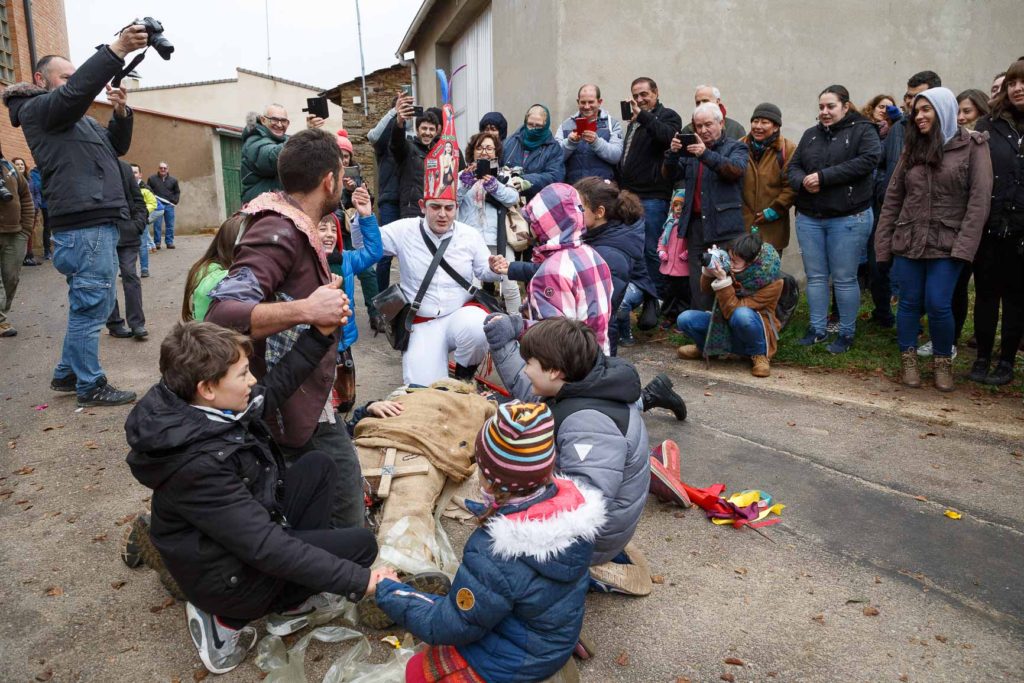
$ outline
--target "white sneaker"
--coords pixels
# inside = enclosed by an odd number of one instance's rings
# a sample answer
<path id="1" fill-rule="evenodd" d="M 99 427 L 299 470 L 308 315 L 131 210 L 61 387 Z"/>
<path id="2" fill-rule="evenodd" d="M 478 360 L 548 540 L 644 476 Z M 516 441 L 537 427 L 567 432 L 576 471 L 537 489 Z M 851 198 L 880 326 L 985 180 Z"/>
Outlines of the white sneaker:
<path id="1" fill-rule="evenodd" d="M 923 357 L 929 357 L 933 355 L 933 345 L 931 340 L 923 344 L 917 348 L 917 355 Z"/>
<path id="2" fill-rule="evenodd" d="M 295 608 L 279 613 L 268 614 L 266 618 L 266 624 L 268 632 L 277 636 L 286 636 L 310 625 L 318 614 L 338 610 L 342 607 L 344 600 L 341 596 L 325 592 L 312 595 Z"/>
<path id="3" fill-rule="evenodd" d="M 186 610 L 188 629 L 202 661 L 207 670 L 215 674 L 227 673 L 237 667 L 246 658 L 248 651 L 256 644 L 256 629 L 248 626 L 235 630 L 219 624 L 216 617 L 197 608 L 190 602 L 186 602 Z"/>

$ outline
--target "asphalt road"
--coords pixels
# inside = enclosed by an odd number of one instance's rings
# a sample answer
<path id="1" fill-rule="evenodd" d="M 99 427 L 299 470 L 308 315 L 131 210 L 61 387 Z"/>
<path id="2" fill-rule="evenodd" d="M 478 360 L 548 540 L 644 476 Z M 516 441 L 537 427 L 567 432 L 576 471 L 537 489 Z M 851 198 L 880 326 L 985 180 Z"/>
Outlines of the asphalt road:
<path id="1" fill-rule="evenodd" d="M 883 410 L 690 377 L 666 346 L 629 349 L 643 377 L 668 371 L 689 403 L 690 419 L 680 425 L 666 413 L 648 413 L 652 443 L 669 437 L 681 443 L 684 481 L 700 487 L 721 481 L 732 491 L 762 488 L 786 505 L 781 523 L 760 534 L 712 525 L 697 508 L 683 512 L 650 500 L 636 539 L 661 581 L 648 599 L 593 594 L 589 599 L 585 628 L 599 653 L 580 668 L 585 681 L 717 681 L 725 673 L 740 681 L 1024 681 L 1024 517 L 1018 495 L 1024 486 L 1023 433 L 1016 439 L 895 417 Z M 135 482 L 124 464 L 123 408 L 75 411 L 74 398 L 47 389 L 63 335 L 67 296 L 62 278 L 49 265 L 25 270 L 11 318 L 21 334 L 0 341 L 0 647 L 0 680 L 109 681 L 131 680 L 190 681 L 201 666 L 184 627 L 183 605 L 169 604 L 152 571 L 127 569 L 116 556 L 124 518 L 144 507 L 149 492 Z M 206 238 L 182 237 L 177 250 L 154 255 L 144 294 L 151 338 L 145 343 L 102 336 L 101 359 L 113 384 L 143 392 L 155 381 L 159 342 L 178 316 L 183 274 L 204 248 Z M 398 355 L 367 334 L 356 347 L 360 398 L 377 398 L 401 381 Z M 307 654 L 307 679 L 316 682 L 345 647 L 314 643 Z M 257 681 L 261 673 L 250 660 L 220 681 Z M 451 525 L 453 541 L 464 538 L 467 529 Z M 946 509 L 963 513 L 958 521 L 945 516 Z"/>

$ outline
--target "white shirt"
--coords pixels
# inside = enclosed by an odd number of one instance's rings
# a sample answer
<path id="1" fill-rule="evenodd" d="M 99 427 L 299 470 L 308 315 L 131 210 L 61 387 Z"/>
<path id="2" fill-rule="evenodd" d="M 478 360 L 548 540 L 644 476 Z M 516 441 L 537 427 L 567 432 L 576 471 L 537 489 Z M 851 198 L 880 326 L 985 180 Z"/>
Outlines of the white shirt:
<path id="1" fill-rule="evenodd" d="M 414 300 L 433 258 L 422 238 L 419 226 L 422 218 L 405 218 L 381 227 L 381 233 L 384 255 L 398 256 L 400 269 L 400 286 L 409 303 Z M 436 235 L 424 224 L 424 231 L 436 247 L 442 240 L 451 236 L 452 240 L 444 253 L 444 260 L 457 272 L 469 282 L 473 282 L 474 277 L 480 281 L 500 281 L 500 276 L 489 270 L 488 261 L 490 252 L 480 232 L 468 224 L 455 221 L 449 231 L 441 236 Z M 438 317 L 450 314 L 462 307 L 471 297 L 468 291 L 455 282 L 439 265 L 424 296 L 418 314 L 424 317 Z"/>

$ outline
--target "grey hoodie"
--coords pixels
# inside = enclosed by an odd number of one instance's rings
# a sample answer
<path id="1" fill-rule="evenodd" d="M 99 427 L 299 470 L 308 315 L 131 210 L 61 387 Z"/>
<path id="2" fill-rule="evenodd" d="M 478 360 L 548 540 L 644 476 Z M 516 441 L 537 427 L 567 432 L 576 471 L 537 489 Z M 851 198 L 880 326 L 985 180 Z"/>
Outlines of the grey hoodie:
<path id="1" fill-rule="evenodd" d="M 958 103 L 956 97 L 952 91 L 944 87 L 926 89 L 915 97 L 915 106 L 918 98 L 925 98 L 931 103 L 936 112 L 943 138 L 943 144 L 947 143 L 956 135 L 957 129 Z M 909 125 L 916 125 L 911 120 Z"/>

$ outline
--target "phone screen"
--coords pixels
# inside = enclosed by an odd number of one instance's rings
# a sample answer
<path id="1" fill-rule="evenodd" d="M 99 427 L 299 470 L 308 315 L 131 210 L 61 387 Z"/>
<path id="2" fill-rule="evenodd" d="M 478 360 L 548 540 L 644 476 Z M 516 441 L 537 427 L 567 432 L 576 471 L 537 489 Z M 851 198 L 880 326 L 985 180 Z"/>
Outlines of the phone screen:
<path id="1" fill-rule="evenodd" d="M 621 101 L 620 103 L 622 120 L 626 121 L 631 120 L 633 116 L 632 109 L 630 101 Z"/>

